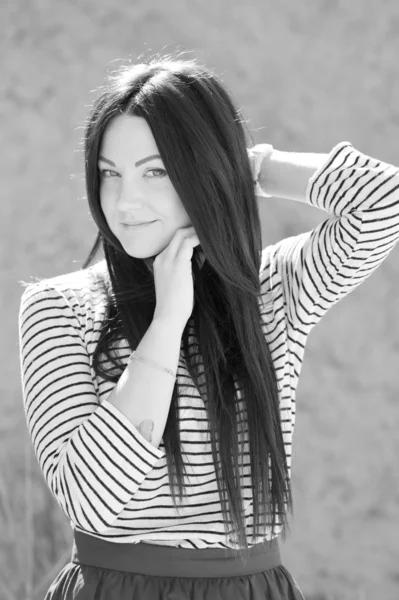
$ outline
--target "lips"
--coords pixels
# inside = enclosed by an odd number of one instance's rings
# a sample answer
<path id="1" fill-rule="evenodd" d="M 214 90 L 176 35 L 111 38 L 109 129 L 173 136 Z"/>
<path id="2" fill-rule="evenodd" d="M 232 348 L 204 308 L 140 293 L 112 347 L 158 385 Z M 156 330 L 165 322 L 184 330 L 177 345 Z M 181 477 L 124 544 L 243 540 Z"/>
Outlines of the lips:
<path id="1" fill-rule="evenodd" d="M 149 222 L 135 222 L 137 223 L 131 222 L 121 222 L 122 225 L 133 226 L 138 225 L 142 225 L 152 223 L 153 221 Z"/>
<path id="2" fill-rule="evenodd" d="M 147 222 L 140 224 L 127 224 L 121 223 L 121 228 L 125 231 L 132 233 L 133 232 L 138 232 L 146 230 L 151 225 L 155 224 L 158 221 L 150 221 L 152 222 Z"/>

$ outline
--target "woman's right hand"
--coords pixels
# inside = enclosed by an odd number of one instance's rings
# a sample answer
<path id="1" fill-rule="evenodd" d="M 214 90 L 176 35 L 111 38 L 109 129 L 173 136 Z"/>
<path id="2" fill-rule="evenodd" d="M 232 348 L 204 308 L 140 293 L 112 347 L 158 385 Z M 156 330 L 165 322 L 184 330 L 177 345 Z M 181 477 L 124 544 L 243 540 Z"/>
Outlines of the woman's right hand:
<path id="1" fill-rule="evenodd" d="M 169 244 L 154 260 L 153 266 L 156 297 L 156 306 L 153 319 L 159 319 L 174 320 L 184 328 L 192 312 L 194 305 L 194 291 L 192 271 L 192 258 L 194 249 L 200 242 L 193 226 L 177 229 Z"/>

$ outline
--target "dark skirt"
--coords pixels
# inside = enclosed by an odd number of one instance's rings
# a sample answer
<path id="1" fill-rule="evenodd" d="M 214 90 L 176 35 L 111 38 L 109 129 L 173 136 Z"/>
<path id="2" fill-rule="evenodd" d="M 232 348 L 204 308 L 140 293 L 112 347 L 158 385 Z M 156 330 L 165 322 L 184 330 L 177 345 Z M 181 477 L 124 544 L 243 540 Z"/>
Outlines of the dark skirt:
<path id="1" fill-rule="evenodd" d="M 198 550 L 155 545 L 140 542 L 136 544 L 116 543 L 105 541 L 75 530 L 71 561 L 60 572 L 51 585 L 44 600 L 305 600 L 293 577 L 281 563 L 281 559 L 278 538 L 253 546 L 249 551 L 248 559 L 243 561 L 224 549 L 211 548 Z"/>

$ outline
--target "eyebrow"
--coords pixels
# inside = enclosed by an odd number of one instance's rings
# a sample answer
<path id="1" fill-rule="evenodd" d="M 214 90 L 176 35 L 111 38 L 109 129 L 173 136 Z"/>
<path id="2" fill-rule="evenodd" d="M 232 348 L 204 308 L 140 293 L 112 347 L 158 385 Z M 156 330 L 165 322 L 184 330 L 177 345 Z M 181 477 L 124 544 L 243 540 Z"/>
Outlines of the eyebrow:
<path id="1" fill-rule="evenodd" d="M 161 156 L 157 154 L 146 157 L 140 160 L 135 163 L 135 167 L 137 167 L 141 165 L 150 160 L 158 158 L 161 159 Z M 101 161 L 105 162 L 115 167 L 115 163 L 104 157 L 100 156 L 99 155 L 98 160 Z"/>

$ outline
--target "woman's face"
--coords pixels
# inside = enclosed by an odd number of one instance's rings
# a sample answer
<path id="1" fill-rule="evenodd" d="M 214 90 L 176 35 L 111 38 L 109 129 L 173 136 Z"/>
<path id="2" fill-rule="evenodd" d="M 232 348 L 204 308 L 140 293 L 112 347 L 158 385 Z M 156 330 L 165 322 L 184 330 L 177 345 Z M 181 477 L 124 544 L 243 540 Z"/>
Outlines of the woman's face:
<path id="1" fill-rule="evenodd" d="M 173 237 L 177 229 L 189 226 L 191 222 L 167 174 L 149 125 L 143 117 L 120 115 L 112 120 L 104 133 L 99 154 L 98 166 L 100 173 L 100 200 L 102 209 L 108 225 L 127 253 L 132 257 L 144 259 L 154 257 L 165 249 Z M 123 226 L 124 221 L 154 222 L 142 228 Z M 146 264 L 151 267 L 152 261 L 148 260 Z"/>

